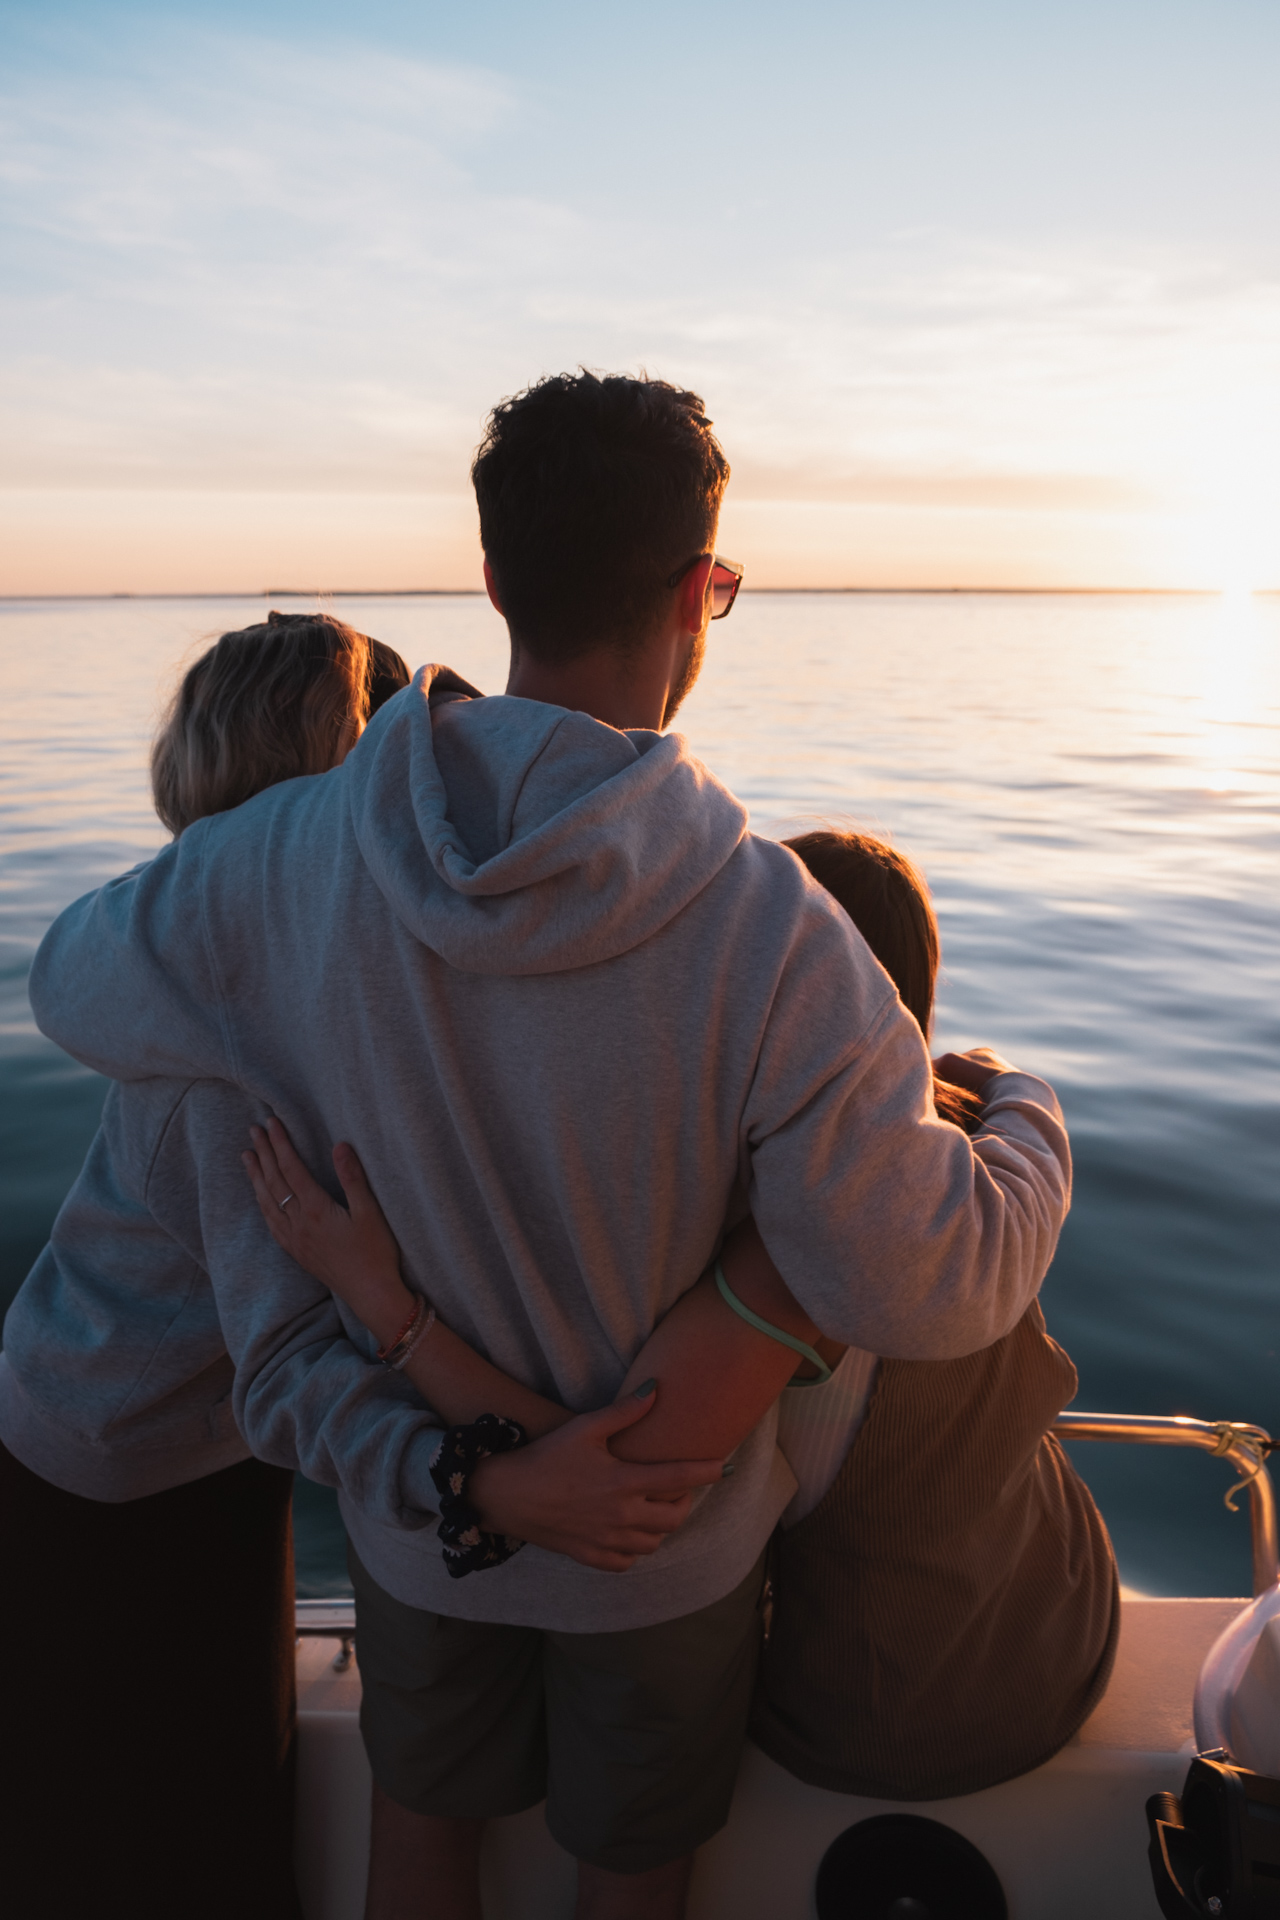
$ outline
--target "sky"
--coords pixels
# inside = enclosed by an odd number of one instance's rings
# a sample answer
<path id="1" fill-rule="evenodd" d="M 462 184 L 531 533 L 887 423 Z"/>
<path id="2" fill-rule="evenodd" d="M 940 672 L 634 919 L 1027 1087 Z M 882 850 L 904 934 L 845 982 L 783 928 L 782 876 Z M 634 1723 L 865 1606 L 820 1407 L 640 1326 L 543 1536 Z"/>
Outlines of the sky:
<path id="1" fill-rule="evenodd" d="M 0 2 L 0 594 L 476 587 L 481 561 L 467 471 L 489 405 L 544 374 L 579 365 L 657 373 L 703 392 L 734 470 L 719 541 L 756 586 L 1280 587 L 1280 7 L 1272 0 L 921 0 L 552 4 L 190 0 L 184 6 Z"/>

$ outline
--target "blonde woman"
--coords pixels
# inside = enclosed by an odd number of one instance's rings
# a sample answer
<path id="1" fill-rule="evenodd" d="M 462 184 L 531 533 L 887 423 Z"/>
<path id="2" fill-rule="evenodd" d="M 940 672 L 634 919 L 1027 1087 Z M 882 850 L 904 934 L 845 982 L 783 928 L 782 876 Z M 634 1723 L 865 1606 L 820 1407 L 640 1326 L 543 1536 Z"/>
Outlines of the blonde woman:
<path id="1" fill-rule="evenodd" d="M 0 1637 L 13 1654 L 5 1690 L 5 1740 L 12 1764 L 1 1804 L 7 1901 L 15 1914 L 129 1913 L 131 1920 L 279 1920 L 297 1910 L 291 1865 L 294 1599 L 289 1470 L 251 1458 L 232 1416 L 233 1375 L 197 1231 L 176 1239 L 149 1212 L 131 1155 L 154 1085 L 111 1086 L 99 1131 L 44 1249 L 9 1310 L 0 1365 L 0 1527 L 7 1567 L 0 1593 Z M 326 776 L 358 738 L 371 709 L 409 680 L 399 655 L 331 617 L 271 614 L 265 623 L 224 635 L 186 672 L 156 739 L 151 767 L 156 811 L 174 835 L 282 780 Z"/>

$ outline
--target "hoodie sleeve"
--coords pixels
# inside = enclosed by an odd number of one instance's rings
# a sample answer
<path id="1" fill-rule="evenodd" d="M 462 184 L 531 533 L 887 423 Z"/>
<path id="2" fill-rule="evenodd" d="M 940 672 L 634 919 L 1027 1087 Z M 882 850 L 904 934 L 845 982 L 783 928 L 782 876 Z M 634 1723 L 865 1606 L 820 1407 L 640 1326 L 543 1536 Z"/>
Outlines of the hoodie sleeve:
<path id="1" fill-rule="evenodd" d="M 781 973 L 746 1114 L 752 1211 L 771 1256 L 789 1287 L 826 1335 L 888 1357 L 940 1360 L 980 1350 L 1011 1330 L 1035 1295 L 1049 1266 L 1070 1201 L 1071 1161 L 1061 1110 L 1051 1087 L 1028 1073 L 1001 1072 L 987 1086 L 982 1131 L 972 1138 L 934 1113 L 930 1059 L 920 1031 L 866 945 L 842 914 L 809 913 Z"/>
<path id="2" fill-rule="evenodd" d="M 29 995 L 37 1026 L 50 1039 L 87 1067 L 120 1081 L 157 1077 L 230 1076 L 233 1072 L 231 1046 L 206 937 L 201 888 L 206 822 L 198 822 L 156 857 L 72 904 L 55 920 L 42 941 L 30 970 Z"/>
<path id="3" fill-rule="evenodd" d="M 265 1227 L 240 1162 L 250 1124 L 262 1111 L 236 1088 L 204 1080 L 188 1088 L 159 1143 L 147 1182 L 146 1199 L 153 1216 L 210 1274 L 224 1337 L 236 1371 L 232 1402 L 238 1427 L 255 1456 L 300 1471 L 310 1480 L 340 1488 L 374 1519 L 408 1529 L 424 1528 L 434 1518 L 436 1497 L 427 1466 L 442 1432 L 407 1381 L 377 1364 L 369 1335 L 335 1298 L 277 1247 Z"/>

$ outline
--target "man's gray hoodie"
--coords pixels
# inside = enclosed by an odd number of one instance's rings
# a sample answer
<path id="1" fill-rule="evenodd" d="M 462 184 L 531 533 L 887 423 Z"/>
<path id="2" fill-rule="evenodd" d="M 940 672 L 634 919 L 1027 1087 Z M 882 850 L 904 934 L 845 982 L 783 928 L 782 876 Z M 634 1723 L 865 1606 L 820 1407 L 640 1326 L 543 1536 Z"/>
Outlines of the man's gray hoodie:
<path id="1" fill-rule="evenodd" d="M 973 1141 L 935 1117 L 924 1040 L 856 930 L 788 850 L 749 834 L 743 809 L 674 736 L 619 732 L 578 713 L 509 697 L 435 700 L 430 668 L 380 713 L 340 770 L 270 789 L 234 812 L 199 821 L 153 861 L 66 910 L 45 939 L 32 972 L 31 999 L 41 1029 L 84 1063 L 125 1082 L 107 1149 L 122 1205 L 144 1208 L 209 1283 L 235 1369 L 234 1417 L 252 1451 L 338 1486 L 358 1552 L 376 1578 L 403 1601 L 455 1614 L 582 1630 L 639 1626 L 707 1605 L 743 1577 L 793 1489 L 767 1418 L 739 1451 L 734 1479 L 709 1490 L 681 1531 L 626 1575 L 605 1575 L 530 1546 L 498 1570 L 450 1582 L 434 1539 L 430 1413 L 369 1360 L 371 1342 L 269 1241 L 238 1163 L 248 1117 L 275 1110 L 322 1178 L 333 1139 L 353 1141 L 404 1251 L 406 1278 L 495 1363 L 577 1410 L 608 1400 L 641 1343 L 713 1255 L 734 1190 L 744 1194 L 784 1279 L 826 1334 L 878 1353 L 936 1359 L 979 1349 L 1014 1325 L 1044 1276 L 1069 1199 L 1069 1157 L 1056 1100 L 1042 1081 L 1007 1073 L 990 1087 L 987 1130 Z M 117 1225 L 103 1204 L 62 1233 L 60 1313 L 76 1311 L 70 1267 L 87 1274 Z M 19 1392 L 40 1400 L 39 1327 L 6 1339 Z"/>

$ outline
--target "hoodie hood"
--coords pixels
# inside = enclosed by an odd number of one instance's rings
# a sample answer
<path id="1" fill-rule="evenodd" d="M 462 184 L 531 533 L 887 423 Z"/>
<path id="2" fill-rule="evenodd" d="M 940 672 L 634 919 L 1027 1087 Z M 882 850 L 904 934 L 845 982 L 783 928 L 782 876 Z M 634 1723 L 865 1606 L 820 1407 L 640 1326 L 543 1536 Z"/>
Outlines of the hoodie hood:
<path id="1" fill-rule="evenodd" d="M 747 811 L 691 754 L 683 737 L 644 730 L 621 732 L 579 712 L 509 696 L 482 696 L 446 668 L 426 665 L 407 688 L 379 711 L 344 764 L 356 842 L 375 882 L 407 931 L 456 969 L 485 975 L 552 973 L 611 960 L 648 939 L 684 909 L 724 867 L 747 832 Z"/>

